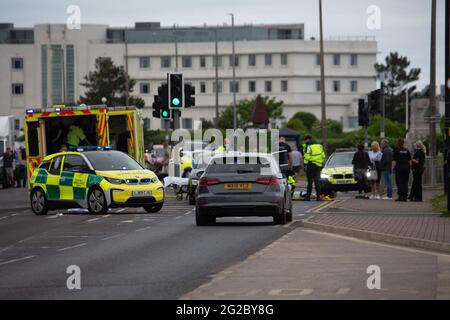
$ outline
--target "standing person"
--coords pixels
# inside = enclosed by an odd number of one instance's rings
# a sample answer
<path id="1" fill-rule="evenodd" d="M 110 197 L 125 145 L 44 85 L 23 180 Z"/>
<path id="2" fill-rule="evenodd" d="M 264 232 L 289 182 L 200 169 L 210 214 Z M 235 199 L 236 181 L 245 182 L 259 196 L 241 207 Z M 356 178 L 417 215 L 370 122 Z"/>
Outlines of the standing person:
<path id="1" fill-rule="evenodd" d="M 400 138 L 398 141 L 398 149 L 394 152 L 393 161 L 393 166 L 395 171 L 395 175 L 398 192 L 398 199 L 395 201 L 407 201 L 408 191 L 408 184 L 411 166 L 411 155 L 409 150 L 404 147 L 404 138 Z"/>
<path id="2" fill-rule="evenodd" d="M 381 166 L 382 153 L 381 153 L 379 144 L 377 141 L 373 141 L 371 145 L 371 149 L 368 153 L 369 156 L 371 169 L 376 171 L 376 179 L 371 179 L 371 184 L 372 194 L 369 199 L 374 199 L 379 200 L 381 199 L 380 192 Z"/>
<path id="3" fill-rule="evenodd" d="M 297 148 L 295 148 L 292 152 L 292 170 L 296 176 L 297 175 L 298 175 L 301 169 L 303 158 L 302 154 L 299 152 Z"/>
<path id="4" fill-rule="evenodd" d="M 286 143 L 286 141 L 285 137 L 279 137 L 279 164 L 281 171 L 286 176 L 286 172 L 292 168 L 292 150 L 289 144 Z"/>
<path id="5" fill-rule="evenodd" d="M 304 163 L 307 176 L 307 193 L 304 201 L 310 201 L 310 197 L 312 192 L 313 184 L 314 183 L 316 191 L 316 200 L 320 202 L 321 198 L 320 175 L 324 163 L 325 157 L 324 149 L 322 145 L 312 140 L 312 136 L 305 136 L 306 146 L 307 144 L 306 151 L 304 157 Z"/>
<path id="6" fill-rule="evenodd" d="M 358 149 L 355 153 L 352 160 L 353 167 L 355 180 L 357 180 L 359 185 L 359 194 L 366 190 L 367 180 L 367 172 L 370 163 L 370 159 L 368 153 L 364 149 L 364 145 L 359 143 Z"/>
<path id="7" fill-rule="evenodd" d="M 8 147 L 3 155 L 3 164 L 5 176 L 5 187 L 7 188 L 11 186 L 14 186 L 14 161 L 15 155 L 14 157 L 14 152 Z"/>
<path id="8" fill-rule="evenodd" d="M 393 193 L 392 190 L 392 171 L 393 151 L 391 147 L 390 147 L 387 139 L 382 139 L 381 142 L 382 153 L 381 166 L 381 175 L 383 179 L 383 182 L 386 187 L 386 196 L 382 198 L 385 200 L 392 200 Z"/>
<path id="9" fill-rule="evenodd" d="M 419 139 L 414 145 L 414 154 L 411 161 L 412 163 L 413 181 L 409 197 L 407 198 L 411 201 L 415 201 L 422 202 L 422 177 L 424 170 L 425 157 L 426 150 L 425 152 L 425 147 Z"/>
<path id="10" fill-rule="evenodd" d="M 79 119 L 77 119 L 74 123 L 69 126 L 67 136 L 67 144 L 69 147 L 78 147 L 80 143 L 80 142 L 85 141 L 88 145 L 92 145 L 88 139 L 87 138 L 83 130 L 80 126 L 79 123 Z"/>

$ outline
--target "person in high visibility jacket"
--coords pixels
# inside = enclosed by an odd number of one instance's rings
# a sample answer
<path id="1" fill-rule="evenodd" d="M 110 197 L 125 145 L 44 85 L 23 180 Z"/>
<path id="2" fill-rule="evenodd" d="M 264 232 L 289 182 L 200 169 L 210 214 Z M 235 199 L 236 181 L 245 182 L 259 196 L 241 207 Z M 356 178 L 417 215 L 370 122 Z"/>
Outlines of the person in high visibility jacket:
<path id="1" fill-rule="evenodd" d="M 218 147 L 215 151 L 218 152 L 224 152 L 228 151 L 229 145 L 229 139 L 227 138 L 224 139 L 224 144 Z"/>
<path id="2" fill-rule="evenodd" d="M 305 136 L 306 150 L 304 156 L 304 162 L 307 178 L 307 192 L 305 200 L 309 202 L 312 191 L 313 185 L 314 182 L 317 198 L 318 201 L 321 200 L 320 176 L 322 168 L 324 164 L 325 156 L 324 150 L 322 145 L 312 140 L 311 136 Z"/>

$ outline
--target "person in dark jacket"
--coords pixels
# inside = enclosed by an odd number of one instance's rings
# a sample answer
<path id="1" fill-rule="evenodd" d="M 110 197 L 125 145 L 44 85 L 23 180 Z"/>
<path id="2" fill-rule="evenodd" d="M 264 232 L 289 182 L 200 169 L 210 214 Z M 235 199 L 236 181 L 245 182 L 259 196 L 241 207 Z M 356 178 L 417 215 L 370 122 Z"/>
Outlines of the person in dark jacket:
<path id="1" fill-rule="evenodd" d="M 357 180 L 359 185 L 359 194 L 366 190 L 367 182 L 367 171 L 369 167 L 370 161 L 369 155 L 364 149 L 364 144 L 359 144 L 358 147 L 358 151 L 354 154 L 352 162 L 354 171 L 355 180 Z"/>
<path id="2" fill-rule="evenodd" d="M 393 160 L 393 164 L 395 172 L 396 182 L 398 190 L 398 199 L 395 201 L 407 201 L 408 193 L 408 184 L 410 172 L 411 164 L 411 154 L 409 150 L 404 147 L 404 138 L 399 138 L 398 141 L 398 149 L 394 153 Z"/>
<path id="3" fill-rule="evenodd" d="M 415 201 L 422 202 L 422 177 L 424 170 L 425 156 L 426 158 L 425 151 L 425 147 L 419 139 L 414 145 L 414 153 L 412 159 L 412 167 L 411 167 L 413 175 L 413 181 L 409 197 L 407 198 L 411 201 Z"/>
<path id="4" fill-rule="evenodd" d="M 392 200 L 393 193 L 392 188 L 392 169 L 393 155 L 393 151 L 389 144 L 387 139 L 381 139 L 382 156 L 380 168 L 383 181 L 383 185 L 386 186 L 386 196 L 382 198 L 385 200 Z"/>

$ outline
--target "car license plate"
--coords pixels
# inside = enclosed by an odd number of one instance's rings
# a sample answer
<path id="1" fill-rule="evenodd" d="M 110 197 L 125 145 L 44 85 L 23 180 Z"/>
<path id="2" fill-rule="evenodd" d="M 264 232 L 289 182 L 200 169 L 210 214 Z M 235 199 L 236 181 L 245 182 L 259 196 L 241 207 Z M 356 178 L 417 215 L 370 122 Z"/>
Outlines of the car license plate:
<path id="1" fill-rule="evenodd" d="M 151 196 L 151 191 L 149 190 L 142 190 L 138 191 L 133 191 L 132 194 L 133 196 L 138 197 Z"/>
<path id="2" fill-rule="evenodd" d="M 353 180 L 336 180 L 336 183 L 339 184 L 352 184 L 353 182 Z"/>
<path id="3" fill-rule="evenodd" d="M 227 190 L 248 190 L 252 188 L 252 183 L 225 183 L 224 188 Z"/>

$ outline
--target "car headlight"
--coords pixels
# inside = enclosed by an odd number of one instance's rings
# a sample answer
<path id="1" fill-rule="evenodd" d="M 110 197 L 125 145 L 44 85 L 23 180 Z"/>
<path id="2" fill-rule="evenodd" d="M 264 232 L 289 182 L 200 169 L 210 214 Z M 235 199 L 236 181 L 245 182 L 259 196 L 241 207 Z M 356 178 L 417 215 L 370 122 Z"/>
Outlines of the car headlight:
<path id="1" fill-rule="evenodd" d="M 331 177 L 331 175 L 329 174 L 321 173 L 321 176 L 320 174 L 321 179 L 327 179 Z"/>
<path id="2" fill-rule="evenodd" d="M 107 181 L 113 184 L 121 184 L 125 182 L 121 179 L 118 179 L 106 177 L 104 177 Z"/>

